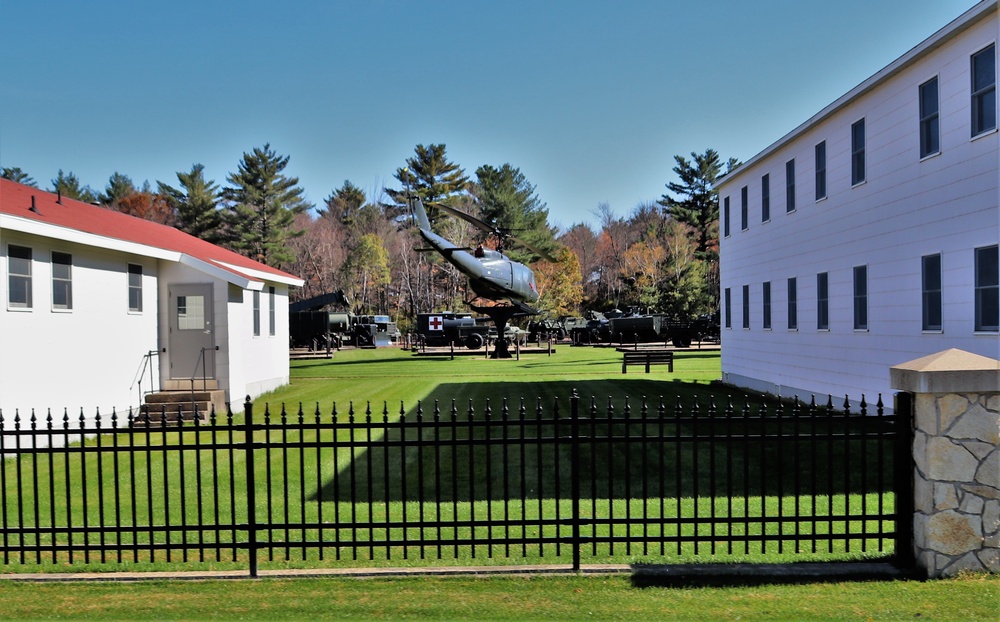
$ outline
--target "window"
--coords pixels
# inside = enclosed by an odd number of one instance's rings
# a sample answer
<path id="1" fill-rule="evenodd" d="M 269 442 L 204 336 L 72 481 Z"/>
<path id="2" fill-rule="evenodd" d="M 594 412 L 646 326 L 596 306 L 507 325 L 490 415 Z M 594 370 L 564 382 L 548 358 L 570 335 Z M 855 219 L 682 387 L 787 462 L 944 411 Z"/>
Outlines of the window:
<path id="1" fill-rule="evenodd" d="M 867 266 L 858 266 L 854 268 L 854 330 L 867 330 L 868 326 L 868 298 L 867 275 Z"/>
<path id="2" fill-rule="evenodd" d="M 725 328 L 732 328 L 731 313 L 731 292 L 730 288 L 726 288 L 724 293 L 725 305 L 725 310 L 724 308 L 725 316 Z"/>
<path id="3" fill-rule="evenodd" d="M 135 264 L 127 264 L 128 284 L 128 310 L 131 312 L 142 312 L 142 266 Z"/>
<path id="4" fill-rule="evenodd" d="M 260 336 L 261 330 L 261 326 L 260 291 L 253 291 L 253 336 Z"/>
<path id="5" fill-rule="evenodd" d="M 276 336 L 276 312 L 275 305 L 276 301 L 275 288 L 272 286 L 269 287 L 269 336 Z"/>
<path id="6" fill-rule="evenodd" d="M 975 331 L 996 332 L 1000 329 L 1000 255 L 998 255 L 998 246 L 994 246 L 975 249 Z"/>
<path id="7" fill-rule="evenodd" d="M 749 285 L 744 285 L 742 288 L 742 325 L 744 329 L 750 329 L 750 304 Z"/>
<path id="8" fill-rule="evenodd" d="M 785 172 L 786 176 L 786 213 L 794 211 L 796 209 L 795 202 L 795 159 L 786 162 Z"/>
<path id="9" fill-rule="evenodd" d="M 995 45 L 990 45 L 989 47 L 972 56 L 972 137 L 997 128 L 996 109 L 996 78 Z"/>
<path id="10" fill-rule="evenodd" d="M 52 276 L 52 304 L 54 309 L 58 309 L 67 310 L 72 309 L 72 258 L 70 254 L 59 252 L 52 252 L 51 258 Z"/>
<path id="11" fill-rule="evenodd" d="M 923 158 L 939 152 L 939 112 L 938 89 L 938 78 L 935 77 L 919 87 L 920 142 L 920 157 Z"/>
<path id="12" fill-rule="evenodd" d="M 861 119 L 852 125 L 852 155 L 851 159 L 852 165 L 852 185 L 856 185 L 865 181 L 866 177 L 865 148 L 866 139 L 865 134 L 865 119 Z"/>
<path id="13" fill-rule="evenodd" d="M 724 236 L 729 238 L 730 234 L 730 199 L 728 196 L 724 198 L 723 217 L 723 224 Z"/>
<path id="14" fill-rule="evenodd" d="M 922 331 L 938 331 L 942 329 L 942 267 L 940 254 L 926 256 L 922 257 Z"/>
<path id="15" fill-rule="evenodd" d="M 741 191 L 741 230 L 748 230 L 748 187 L 744 186 Z"/>
<path id="16" fill-rule="evenodd" d="M 815 145 L 815 200 L 820 200 L 826 198 L 827 193 L 826 188 L 826 152 L 825 141 Z"/>
<path id="17" fill-rule="evenodd" d="M 187 296 L 176 296 L 178 330 L 196 330 L 200 331 L 204 330 L 206 326 L 205 307 L 205 297 L 200 295 L 191 295 Z"/>
<path id="18" fill-rule="evenodd" d="M 8 244 L 7 258 L 8 280 L 8 306 L 12 308 L 32 308 L 32 249 Z"/>
<path id="19" fill-rule="evenodd" d="M 797 281 L 795 276 L 787 279 L 787 328 L 790 330 L 797 330 Z"/>
<path id="20" fill-rule="evenodd" d="M 762 288 L 762 328 L 766 330 L 771 330 L 771 282 L 764 282 Z"/>
<path id="21" fill-rule="evenodd" d="M 762 222 L 766 222 L 770 220 L 770 199 L 769 174 L 764 174 L 761 179 L 761 216 Z"/>
<path id="22" fill-rule="evenodd" d="M 829 330 L 829 305 L 828 282 L 828 273 L 819 273 L 817 276 L 817 329 L 822 330 Z"/>

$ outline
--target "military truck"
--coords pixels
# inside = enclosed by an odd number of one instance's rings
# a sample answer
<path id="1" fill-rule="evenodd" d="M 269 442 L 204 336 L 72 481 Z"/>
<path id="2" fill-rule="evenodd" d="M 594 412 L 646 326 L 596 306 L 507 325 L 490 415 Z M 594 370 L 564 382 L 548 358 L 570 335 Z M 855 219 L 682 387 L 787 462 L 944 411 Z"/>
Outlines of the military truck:
<path id="1" fill-rule="evenodd" d="M 471 314 L 450 312 L 437 312 L 435 313 L 418 313 L 416 320 L 416 332 L 423 344 L 429 347 L 438 347 L 453 345 L 470 349 L 477 349 L 483 347 L 489 340 L 489 326 L 477 322 Z"/>

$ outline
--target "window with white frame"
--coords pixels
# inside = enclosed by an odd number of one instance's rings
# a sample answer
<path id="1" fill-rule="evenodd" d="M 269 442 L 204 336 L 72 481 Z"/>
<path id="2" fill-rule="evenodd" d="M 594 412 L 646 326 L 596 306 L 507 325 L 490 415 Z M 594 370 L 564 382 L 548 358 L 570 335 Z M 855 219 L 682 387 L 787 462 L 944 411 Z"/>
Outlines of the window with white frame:
<path id="1" fill-rule="evenodd" d="M 745 329 L 750 329 L 750 300 L 749 285 L 744 285 L 742 288 L 742 327 Z"/>
<path id="2" fill-rule="evenodd" d="M 817 330 L 829 330 L 829 302 L 828 279 L 828 273 L 817 273 Z"/>
<path id="3" fill-rule="evenodd" d="M 942 265 L 940 253 L 922 257 L 922 331 L 937 331 L 942 330 Z"/>
<path id="4" fill-rule="evenodd" d="M 723 201 L 723 231 L 724 237 L 730 237 L 730 197 L 726 196 Z"/>
<path id="5" fill-rule="evenodd" d="M 260 336 L 261 332 L 261 326 L 260 291 L 253 291 L 252 297 L 253 299 L 253 336 Z"/>
<path id="6" fill-rule="evenodd" d="M 936 77 L 919 86 L 920 143 L 920 157 L 923 158 L 938 153 L 940 149 L 938 78 Z"/>
<path id="7" fill-rule="evenodd" d="M 856 185 L 865 181 L 866 177 L 865 146 L 866 140 L 865 123 L 865 119 L 863 118 L 853 124 L 851 129 L 852 153 L 851 159 L 852 165 L 852 185 Z"/>
<path id="8" fill-rule="evenodd" d="M 795 160 L 794 159 L 787 161 L 785 167 L 786 189 L 786 213 L 794 211 L 796 209 L 795 198 Z"/>
<path id="9" fill-rule="evenodd" d="M 764 174 L 761 179 L 761 221 L 766 222 L 770 220 L 770 193 L 769 174 Z"/>
<path id="10" fill-rule="evenodd" d="M 772 326 L 771 325 L 771 282 L 764 282 L 762 286 L 762 328 L 766 330 L 770 330 Z"/>
<path id="11" fill-rule="evenodd" d="M 827 196 L 826 181 L 826 146 L 825 141 L 815 145 L 815 200 L 819 201 Z"/>
<path id="12" fill-rule="evenodd" d="M 276 311 L 275 307 L 276 303 L 276 295 L 274 286 L 269 286 L 269 336 L 276 336 Z"/>
<path id="13" fill-rule="evenodd" d="M 32 308 L 32 249 L 27 247 L 8 245 L 7 250 L 8 292 L 8 307 L 28 309 Z"/>
<path id="14" fill-rule="evenodd" d="M 730 329 L 732 328 L 731 297 L 731 288 L 725 288 L 724 293 L 724 322 L 725 328 Z"/>
<path id="15" fill-rule="evenodd" d="M 744 186 L 741 190 L 741 230 L 748 230 L 748 187 Z"/>
<path id="16" fill-rule="evenodd" d="M 868 330 L 868 273 L 867 266 L 856 266 L 853 271 L 854 273 L 854 330 Z"/>
<path id="17" fill-rule="evenodd" d="M 972 87 L 972 137 L 996 129 L 997 123 L 996 78 L 995 45 L 991 45 L 971 57 Z"/>
<path id="18" fill-rule="evenodd" d="M 52 301 L 53 309 L 64 310 L 69 310 L 73 308 L 72 299 L 72 256 L 67 253 L 53 251 L 51 255 Z"/>
<path id="19" fill-rule="evenodd" d="M 141 265 L 128 263 L 127 267 L 128 283 L 128 311 L 136 313 L 142 312 L 143 305 L 142 284 L 143 271 Z"/>
<path id="20" fill-rule="evenodd" d="M 997 332 L 1000 328 L 1000 256 L 997 245 L 975 249 L 975 330 L 979 332 Z"/>
<path id="21" fill-rule="evenodd" d="M 787 279 L 787 328 L 790 330 L 797 330 L 797 281 L 796 277 L 791 277 Z"/>

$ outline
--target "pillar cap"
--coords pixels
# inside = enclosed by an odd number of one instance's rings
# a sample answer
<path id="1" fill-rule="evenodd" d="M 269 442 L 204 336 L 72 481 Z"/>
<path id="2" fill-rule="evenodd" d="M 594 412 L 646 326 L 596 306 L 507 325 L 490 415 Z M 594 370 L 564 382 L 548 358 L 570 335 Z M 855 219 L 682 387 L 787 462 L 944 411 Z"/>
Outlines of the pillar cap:
<path id="1" fill-rule="evenodd" d="M 890 378 L 892 389 L 920 393 L 1000 393 L 1000 360 L 990 358 L 958 349 L 954 348 L 910 361 L 890 368 Z"/>

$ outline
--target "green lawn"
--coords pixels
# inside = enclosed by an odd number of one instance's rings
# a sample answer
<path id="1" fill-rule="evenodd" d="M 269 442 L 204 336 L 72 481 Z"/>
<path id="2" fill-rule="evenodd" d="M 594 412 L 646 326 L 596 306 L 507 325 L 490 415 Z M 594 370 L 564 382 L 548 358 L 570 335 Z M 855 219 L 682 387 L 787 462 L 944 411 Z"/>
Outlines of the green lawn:
<path id="1" fill-rule="evenodd" d="M 570 563 L 568 547 L 489 545 L 503 537 L 566 537 L 565 527 L 508 527 L 508 518 L 535 521 L 538 517 L 570 514 L 569 500 L 551 498 L 552 479 L 541 490 L 542 477 L 567 460 L 566 449 L 542 448 L 523 456 L 482 447 L 475 453 L 417 447 L 399 453 L 380 446 L 382 431 L 377 431 L 375 447 L 333 450 L 333 431 L 303 431 L 300 438 L 318 447 L 309 451 L 279 450 L 255 457 L 256 515 L 330 526 L 273 532 L 262 568 L 355 565 L 397 566 Z M 355 419 L 397 420 L 402 412 L 413 422 L 419 404 L 427 422 L 438 407 L 447 419 L 453 406 L 463 419 L 471 402 L 480 418 L 487 403 L 499 418 L 505 397 L 516 420 L 524 397 L 527 421 L 538 404 L 549 410 L 557 399 L 565 410 L 574 391 L 582 397 L 582 408 L 606 409 L 609 398 L 620 412 L 627 398 L 637 417 L 642 404 L 712 404 L 725 409 L 731 390 L 711 383 L 720 376 L 718 352 L 678 352 L 674 374 L 659 365 L 649 375 L 634 367 L 621 375 L 621 355 L 612 349 L 560 346 L 552 356 L 535 354 L 504 362 L 469 356 L 418 357 L 397 349 L 344 351 L 331 360 L 292 362 L 292 384 L 255 400 L 254 421 L 298 421 L 300 411 L 305 422 Z M 52 462 L 32 457 L 4 462 L 7 524 L 159 524 L 158 528 L 103 536 L 104 542 L 171 542 L 176 550 L 147 553 L 101 556 L 62 552 L 8 559 L 7 571 L 44 571 L 203 568 L 247 568 L 244 549 L 203 559 L 200 542 L 231 542 L 231 531 L 184 536 L 167 528 L 206 517 L 216 523 L 247 523 L 244 453 L 199 448 L 244 436 L 238 427 L 235 432 L 153 431 L 130 440 L 124 435 L 107 435 L 88 441 L 88 448 L 135 442 L 138 454 L 92 451 Z M 593 471 L 594 500 L 580 504 L 585 517 L 604 517 L 613 509 L 616 521 L 596 521 L 591 532 L 600 537 L 691 537 L 696 532 L 655 520 L 644 526 L 621 517 L 736 516 L 734 526 L 699 527 L 700 544 L 687 542 L 666 546 L 586 545 L 584 563 L 674 562 L 707 559 L 714 561 L 769 561 L 864 558 L 884 554 L 886 542 L 856 538 L 850 551 L 842 541 L 812 545 L 809 536 L 842 533 L 845 527 L 824 521 L 801 525 L 777 518 L 809 509 L 821 515 L 885 503 L 886 512 L 892 510 L 892 495 L 838 493 L 832 489 L 817 501 L 764 489 L 758 471 L 747 472 L 755 491 L 746 498 L 721 496 L 710 477 L 677 453 L 661 452 L 665 466 L 679 476 L 660 479 L 657 460 L 642 465 L 631 459 L 627 442 L 590 455 L 585 445 L 583 468 Z M 480 542 L 475 546 L 363 547 L 359 553 L 336 544 L 346 540 L 364 543 L 406 533 L 408 540 L 461 538 Z M 454 474 L 445 469 L 443 482 L 456 478 L 444 503 L 429 502 L 434 493 L 414 477 L 421 465 L 454 462 L 461 466 Z M 726 544 L 724 535 L 788 534 L 780 545 Z M 533 479 L 508 481 L 498 478 L 506 464 L 526 461 Z M 410 525 L 415 517 L 439 522 L 489 520 L 491 525 L 421 528 Z M 758 447 L 752 463 L 766 464 L 782 447 Z M 68 544 L 61 534 L 40 533 L 42 547 Z M 345 495 L 349 484 L 376 503 L 352 503 Z M 288 541 L 328 542 L 323 552 L 313 545 L 300 553 Z M 643 471 L 661 487 L 640 494 Z M 215 478 L 216 469 L 226 470 L 231 459 L 236 478 Z M 88 474 L 86 487 L 67 487 L 67 474 L 76 482 Z M 387 488 L 388 474 L 407 473 Z M 745 395 L 737 394 L 734 407 L 739 414 Z M 488 495 L 482 484 L 490 480 L 496 483 Z M 426 425 L 408 432 L 427 436 Z M 271 439 L 282 441 L 284 432 L 273 431 Z M 848 533 L 858 533 L 860 524 L 853 522 Z M 102 535 L 92 532 L 89 542 L 98 542 Z M 370 527 L 346 526 L 349 519 Z"/>
<path id="2" fill-rule="evenodd" d="M 93 582 L 51 584 L 0 582 L 0 619 L 190 620 L 311 620 L 334 619 L 381 620 L 610 620 L 717 621 L 721 620 L 816 621 L 920 620 L 948 622 L 995 622 L 1000 614 L 1000 577 L 980 575 L 928 582 L 902 581 L 690 589 L 632 588 L 627 576 L 431 577 L 356 579 L 335 577 L 244 581 L 162 581 L 131 583 Z"/>
<path id="3" fill-rule="evenodd" d="M 41 583 L 0 581 L 0 619 L 280 619 L 577 620 L 583 618 L 606 620 L 997 620 L 1000 597 L 999 577 L 971 576 L 932 582 L 905 581 L 691 589 L 632 588 L 627 575 L 593 576 L 350 578 L 337 577 L 240 581 L 180 581 Z M 377 419 L 385 409 L 395 419 L 401 407 L 412 417 L 418 399 L 430 413 L 436 398 L 447 413 L 454 398 L 461 409 L 470 398 L 480 408 L 483 400 L 566 399 L 575 388 L 588 404 L 592 395 L 602 405 L 607 398 L 639 400 L 706 400 L 712 393 L 721 407 L 730 391 L 710 384 L 720 376 L 718 353 L 681 353 L 673 375 L 661 367 L 648 375 L 633 367 L 625 377 L 620 373 L 620 355 L 609 349 L 559 347 L 553 357 L 530 355 L 519 361 L 490 361 L 477 358 L 421 358 L 396 350 L 338 352 L 333 360 L 292 362 L 292 384 L 257 400 L 255 419 L 260 420 L 265 402 L 274 417 L 279 417 L 283 406 L 296 418 L 300 402 L 307 418 L 319 407 L 322 417 L 330 418 L 335 404 L 340 418 L 353 408 L 360 418 L 370 406 Z M 5 571 L 156 570 L 246 568 L 245 554 L 234 563 L 166 563 L 83 564 L 79 555 L 74 563 L 11 565 Z M 175 456 L 155 467 L 154 474 L 165 470 L 176 485 L 181 471 L 189 471 L 184 486 L 198 495 L 194 451 L 185 451 L 184 463 Z M 795 505 L 797 498 L 753 498 L 751 512 L 774 514 Z M 7 460 L 7 497 L 10 510 L 16 461 Z M 304 564 L 272 564 L 279 567 L 353 564 L 328 558 L 321 564 L 313 558 Z M 149 435 L 152 446 L 177 439 L 176 433 Z M 404 563 L 396 556 L 391 565 L 430 566 L 415 555 Z M 757 561 L 790 560 L 787 554 L 758 556 Z M 87 500 L 94 516 L 97 492 L 91 487 Z M 80 513 L 83 500 L 76 497 L 70 511 Z M 607 559 L 627 563 L 637 558 L 617 555 Z M 486 501 L 477 501 L 477 512 L 490 511 Z M 466 555 L 444 564 L 473 562 Z M 726 499 L 718 499 L 719 511 L 728 511 Z M 187 432 L 184 443 L 194 443 L 194 433 Z M 398 514 L 402 506 L 395 504 L 388 511 Z M 90 455 L 87 469 L 97 468 Z M 20 464 L 27 475 L 31 463 Z M 737 408 L 744 397 L 735 395 Z M 536 556 L 528 561 L 547 563 Z"/>

